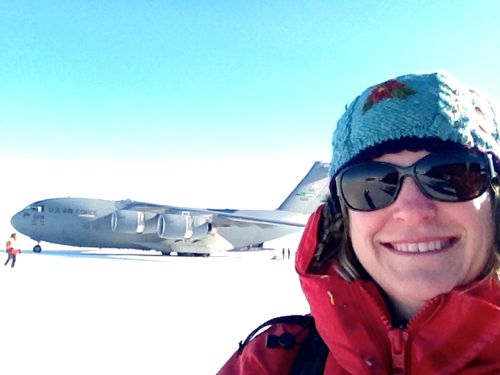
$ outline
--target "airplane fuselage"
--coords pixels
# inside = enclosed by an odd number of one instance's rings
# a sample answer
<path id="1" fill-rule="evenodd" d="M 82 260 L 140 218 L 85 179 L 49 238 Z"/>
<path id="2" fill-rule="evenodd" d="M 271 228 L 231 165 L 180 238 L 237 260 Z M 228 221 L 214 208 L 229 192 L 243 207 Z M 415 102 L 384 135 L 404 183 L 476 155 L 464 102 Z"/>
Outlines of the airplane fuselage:
<path id="1" fill-rule="evenodd" d="M 116 224 L 116 212 L 130 212 L 139 218 L 142 211 L 136 211 L 126 210 L 133 201 L 115 201 L 85 198 L 55 198 L 36 202 L 31 204 L 21 211 L 14 215 L 11 221 L 13 226 L 20 232 L 38 242 L 42 241 L 72 246 L 107 248 L 120 248 L 150 250 L 158 250 L 167 255 L 173 251 L 178 253 L 209 254 L 216 251 L 225 251 L 246 246 L 257 245 L 272 238 L 276 238 L 302 229 L 296 226 L 281 226 L 259 225 L 243 222 L 235 226 L 223 219 L 217 218 L 210 218 L 210 226 L 203 235 L 198 238 L 161 238 L 159 231 L 160 213 L 149 214 L 140 233 L 138 224 L 133 217 L 132 228 L 123 229 Z M 183 213 L 171 215 L 175 217 L 181 217 Z"/>
<path id="2" fill-rule="evenodd" d="M 303 179 L 276 210 L 241 210 L 192 208 L 180 207 L 125 200 L 116 201 L 86 198 L 51 198 L 32 203 L 12 217 L 11 222 L 14 228 L 38 242 L 42 241 L 71 246 L 107 248 L 120 248 L 150 250 L 158 250 L 166 255 L 172 253 L 208 255 L 213 252 L 261 246 L 265 242 L 302 230 L 310 213 L 323 201 L 328 191 L 328 163 L 316 162 Z M 33 250 L 40 251 L 41 247 L 37 245 Z"/>

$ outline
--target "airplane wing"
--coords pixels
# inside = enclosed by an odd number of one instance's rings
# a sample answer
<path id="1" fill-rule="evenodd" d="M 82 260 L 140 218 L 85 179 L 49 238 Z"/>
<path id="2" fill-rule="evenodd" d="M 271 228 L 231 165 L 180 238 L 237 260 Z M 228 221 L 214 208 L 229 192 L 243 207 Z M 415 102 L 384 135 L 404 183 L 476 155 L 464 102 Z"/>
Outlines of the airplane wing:
<path id="1" fill-rule="evenodd" d="M 160 215 L 181 215 L 202 216 L 210 220 L 211 223 L 219 224 L 224 223 L 238 226 L 238 223 L 245 224 L 254 224 L 262 226 L 269 225 L 276 226 L 299 227 L 304 227 L 307 221 L 308 216 L 321 202 L 325 201 L 329 191 L 328 185 L 329 181 L 328 172 L 330 164 L 317 161 L 314 163 L 310 170 L 280 206 L 275 210 L 246 210 L 224 209 L 197 208 L 179 207 L 147 203 L 128 200 L 124 201 L 120 201 L 124 210 L 139 211 L 154 213 Z"/>
<path id="2" fill-rule="evenodd" d="M 225 219 L 236 223 L 241 222 L 256 224 L 283 225 L 287 226 L 300 227 L 305 226 L 308 216 L 303 214 L 285 211 L 247 210 L 223 209 L 206 209 L 182 207 L 154 204 L 144 202 L 126 201 L 121 210 L 140 211 L 158 214 L 188 215 L 197 216 L 210 216 L 212 220 Z"/>

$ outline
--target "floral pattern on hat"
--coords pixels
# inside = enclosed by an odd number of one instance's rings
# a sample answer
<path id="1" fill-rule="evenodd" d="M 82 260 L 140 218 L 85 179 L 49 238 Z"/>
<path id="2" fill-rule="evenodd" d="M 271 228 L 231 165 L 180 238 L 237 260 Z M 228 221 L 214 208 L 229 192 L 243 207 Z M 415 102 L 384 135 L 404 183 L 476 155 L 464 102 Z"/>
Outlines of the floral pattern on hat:
<path id="1" fill-rule="evenodd" d="M 499 119 L 500 109 L 490 98 L 454 78 L 444 71 L 420 74 L 410 74 L 398 77 L 380 84 L 372 85 L 355 98 L 338 121 L 334 130 L 332 141 L 333 149 L 329 177 L 335 176 L 341 168 L 369 148 L 381 146 L 385 147 L 388 141 L 413 139 L 428 140 L 434 139 L 446 142 L 451 142 L 492 154 L 500 166 L 500 123 Z"/>
<path id="2" fill-rule="evenodd" d="M 376 104 L 383 100 L 393 98 L 399 98 L 401 99 L 407 97 L 416 93 L 415 90 L 396 80 L 391 79 L 373 88 L 370 94 L 366 100 L 362 109 L 363 113 L 365 113 Z"/>

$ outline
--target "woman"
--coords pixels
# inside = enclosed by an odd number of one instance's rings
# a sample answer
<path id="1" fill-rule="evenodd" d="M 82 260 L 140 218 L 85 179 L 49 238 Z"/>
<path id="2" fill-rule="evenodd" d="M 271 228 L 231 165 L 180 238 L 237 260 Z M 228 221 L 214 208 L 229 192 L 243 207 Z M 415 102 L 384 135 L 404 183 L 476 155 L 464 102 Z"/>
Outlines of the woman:
<path id="1" fill-rule="evenodd" d="M 497 173 L 500 169 L 500 124 L 493 105 L 487 98 L 443 73 L 403 76 L 369 88 L 352 103 L 339 121 L 333 135 L 333 157 L 331 167 L 330 200 L 312 215 L 305 229 L 296 257 L 296 267 L 319 336 L 327 348 L 320 372 L 327 374 L 500 374 L 500 205 L 500 185 Z M 299 354 L 305 351 L 307 332 L 300 324 L 277 323 L 241 347 L 221 369 L 220 374 L 289 374 Z M 272 345 L 272 337 L 287 343 Z M 317 352 L 308 351 L 309 360 L 313 360 Z"/>

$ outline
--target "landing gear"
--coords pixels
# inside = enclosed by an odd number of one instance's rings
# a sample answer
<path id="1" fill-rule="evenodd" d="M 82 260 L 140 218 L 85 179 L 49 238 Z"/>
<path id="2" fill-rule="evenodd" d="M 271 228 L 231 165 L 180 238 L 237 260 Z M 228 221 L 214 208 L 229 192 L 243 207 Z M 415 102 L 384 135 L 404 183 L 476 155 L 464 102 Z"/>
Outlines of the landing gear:
<path id="1" fill-rule="evenodd" d="M 38 253 L 40 253 L 42 250 L 41 246 L 38 244 L 33 247 L 33 252 Z"/>
<path id="2" fill-rule="evenodd" d="M 182 252 L 178 252 L 177 254 L 178 256 L 187 257 L 208 257 L 211 255 L 208 253 L 192 253 Z"/>
<path id="3" fill-rule="evenodd" d="M 171 252 L 169 251 L 162 251 L 161 254 L 162 252 L 162 256 L 170 256 L 171 254 Z"/>

